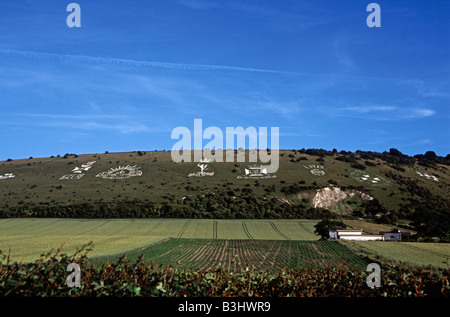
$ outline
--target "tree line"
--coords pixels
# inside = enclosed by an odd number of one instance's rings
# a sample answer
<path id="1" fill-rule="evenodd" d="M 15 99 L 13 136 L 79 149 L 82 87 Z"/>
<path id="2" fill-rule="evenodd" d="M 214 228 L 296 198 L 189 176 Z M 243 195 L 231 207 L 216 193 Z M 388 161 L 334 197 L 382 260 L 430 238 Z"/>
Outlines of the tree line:
<path id="1" fill-rule="evenodd" d="M 309 207 L 302 203 L 293 204 L 284 202 L 276 198 L 257 197 L 250 192 L 245 192 L 239 196 L 234 196 L 235 192 L 204 193 L 186 197 L 178 200 L 173 198 L 166 202 L 161 203 L 147 202 L 136 200 L 116 202 L 91 202 L 68 204 L 39 205 L 29 204 L 0 208 L 0 218 L 76 218 L 93 219 L 116 218 L 187 218 L 198 219 L 202 218 L 215 219 L 285 219 L 291 218 L 318 219 L 332 214 L 327 209 Z"/>

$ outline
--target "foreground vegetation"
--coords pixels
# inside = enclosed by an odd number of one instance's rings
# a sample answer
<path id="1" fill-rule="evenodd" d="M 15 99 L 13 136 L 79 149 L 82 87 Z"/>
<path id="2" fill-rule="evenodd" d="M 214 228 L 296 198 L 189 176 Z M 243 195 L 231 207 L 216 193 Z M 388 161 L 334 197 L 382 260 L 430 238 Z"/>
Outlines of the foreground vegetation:
<path id="1" fill-rule="evenodd" d="M 220 268 L 209 271 L 187 269 L 183 270 L 170 266 L 160 266 L 153 263 L 146 263 L 142 256 L 135 262 L 122 256 L 116 263 L 89 264 L 83 249 L 73 256 L 62 255 L 58 252 L 44 255 L 40 259 L 30 264 L 10 263 L 5 255 L 1 256 L 0 269 L 0 296 L 124 296 L 217 297 L 239 296 L 244 297 L 254 296 L 273 297 L 301 296 L 318 297 L 427 297 L 450 296 L 449 270 L 433 272 L 422 269 L 402 268 L 382 265 L 381 278 L 381 287 L 369 288 L 366 283 L 368 273 L 363 271 L 346 267 L 335 267 L 299 269 L 282 269 L 277 272 L 273 272 L 250 269 L 241 273 L 233 273 Z M 68 263 L 79 263 L 81 270 L 80 287 L 69 288 L 66 283 L 69 274 L 66 270 Z"/>

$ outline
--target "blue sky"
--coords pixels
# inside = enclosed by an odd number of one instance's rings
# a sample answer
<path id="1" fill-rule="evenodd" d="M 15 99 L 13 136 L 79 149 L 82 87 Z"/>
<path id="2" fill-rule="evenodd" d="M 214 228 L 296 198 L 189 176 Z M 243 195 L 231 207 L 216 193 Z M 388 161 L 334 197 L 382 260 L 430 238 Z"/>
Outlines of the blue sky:
<path id="1" fill-rule="evenodd" d="M 172 130 L 180 125 L 193 130 L 194 118 L 203 119 L 203 127 L 216 126 L 225 131 L 225 127 L 280 127 L 280 149 L 317 148 L 347 150 L 387 151 L 393 147 L 410 156 L 431 150 L 442 156 L 450 154 L 450 53 L 450 1 L 377 1 L 381 8 L 381 28 L 369 28 L 366 24 L 368 1 L 356 0 L 322 1 L 205 0 L 123 1 L 102 0 L 76 1 L 81 6 L 81 28 L 69 28 L 66 24 L 68 1 L 2 0 L 0 4 L 0 160 L 48 156 L 69 153 L 77 154 L 170 149 L 178 141 L 170 139 Z"/>

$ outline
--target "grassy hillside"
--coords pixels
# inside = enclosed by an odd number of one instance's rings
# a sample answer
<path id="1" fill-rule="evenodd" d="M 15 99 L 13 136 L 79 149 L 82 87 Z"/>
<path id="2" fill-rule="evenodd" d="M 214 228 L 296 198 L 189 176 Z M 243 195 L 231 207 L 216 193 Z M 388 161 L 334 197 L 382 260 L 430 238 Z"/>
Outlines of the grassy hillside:
<path id="1" fill-rule="evenodd" d="M 385 176 L 388 172 L 417 182 L 417 184 L 436 195 L 445 196 L 448 192 L 450 180 L 448 173 L 448 166 L 436 163 L 432 168 L 418 165 L 396 165 L 405 170 L 400 171 L 387 162 L 380 159 L 370 160 L 359 160 L 364 170 L 352 167 L 353 164 L 335 159 L 341 154 L 324 157 L 302 154 L 298 151 L 285 150 L 280 152 L 280 166 L 275 178 L 263 179 L 237 179 L 251 163 L 208 163 L 208 171 L 214 172 L 214 176 L 196 177 L 187 177 L 191 173 L 195 173 L 201 171 L 196 162 L 188 163 L 174 163 L 167 151 L 152 152 L 113 153 L 82 155 L 69 155 L 51 158 L 34 158 L 0 162 L 0 175 L 14 173 L 14 178 L 0 180 L 1 205 L 13 205 L 21 203 L 55 202 L 60 203 L 94 201 L 115 201 L 136 199 L 154 201 L 164 201 L 166 196 L 181 198 L 192 194 L 192 188 L 197 192 L 216 190 L 220 188 L 238 188 L 251 187 L 256 195 L 266 195 L 265 189 L 274 184 L 276 190 L 270 195 L 285 196 L 290 200 L 296 198 L 291 195 L 284 195 L 279 191 L 284 187 L 304 181 L 303 186 L 324 187 L 329 185 L 331 179 L 339 186 L 348 186 L 363 187 L 364 191 L 382 201 L 389 208 L 398 206 L 399 201 L 410 196 L 408 190 L 397 183 L 394 179 Z M 110 169 L 128 165 L 139 167 L 142 172 L 142 176 L 119 180 L 106 180 L 95 176 Z M 59 180 L 63 175 L 72 174 L 74 168 L 92 161 L 96 161 L 80 180 Z M 386 179 L 381 183 L 373 183 L 352 177 L 360 174 L 369 174 L 372 178 L 380 176 Z M 319 165 L 323 167 L 323 175 L 313 175 L 311 168 Z M 436 176 L 438 181 L 421 176 L 417 172 Z M 364 161 L 374 164 L 376 166 L 367 166 Z M 306 189 L 303 194 L 310 192 Z M 310 190 L 313 195 L 315 190 Z"/>
<path id="2" fill-rule="evenodd" d="M 197 163 L 176 163 L 172 161 L 170 153 L 166 151 L 70 155 L 48 158 L 33 158 L 0 162 L 0 212 L 3 217 L 19 217 L 62 216 L 84 218 L 88 206 L 107 203 L 107 207 L 97 207 L 89 217 L 161 217 L 206 218 L 320 218 L 325 215 L 349 217 L 379 218 L 388 223 L 394 223 L 400 219 L 411 219 L 416 211 L 421 211 L 421 218 L 415 222 L 423 222 L 437 213 L 447 217 L 450 204 L 448 196 L 450 180 L 448 159 L 429 154 L 410 157 L 393 150 L 384 153 L 313 150 L 281 150 L 278 172 L 265 174 L 260 177 L 250 177 L 245 173 L 253 163 L 222 162 L 208 162 L 204 177 L 196 177 L 201 170 Z M 62 211 L 58 209 L 63 206 L 70 206 Z M 55 207 L 47 213 L 47 208 Z M 135 210 L 128 210 L 135 205 Z"/>

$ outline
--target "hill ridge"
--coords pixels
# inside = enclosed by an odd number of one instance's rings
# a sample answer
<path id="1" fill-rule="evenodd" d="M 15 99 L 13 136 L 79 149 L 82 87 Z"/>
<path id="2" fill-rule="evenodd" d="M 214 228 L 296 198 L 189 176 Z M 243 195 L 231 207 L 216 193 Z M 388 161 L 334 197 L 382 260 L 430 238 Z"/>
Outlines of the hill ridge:
<path id="1" fill-rule="evenodd" d="M 142 151 L 96 154 L 67 154 L 61 157 L 33 158 L 0 162 L 0 188 L 0 217 L 49 217 L 102 218 L 127 216 L 138 217 L 234 218 L 320 218 L 326 216 L 371 218 L 393 224 L 399 220 L 420 221 L 413 214 L 421 213 L 422 223 L 433 215 L 448 213 L 450 203 L 448 197 L 450 178 L 448 174 L 448 157 L 440 157 L 428 152 L 423 156 L 412 157 L 405 155 L 394 149 L 381 153 L 362 151 L 353 152 L 315 149 L 280 150 L 280 168 L 275 172 L 261 170 L 255 173 L 248 171 L 255 162 L 209 162 L 202 171 L 196 162 L 174 163 L 171 159 L 169 151 Z M 331 186 L 338 187 L 343 191 L 357 191 L 374 198 L 366 200 L 353 197 L 324 208 L 315 208 L 313 200 L 318 191 Z"/>

